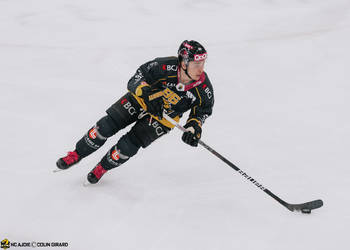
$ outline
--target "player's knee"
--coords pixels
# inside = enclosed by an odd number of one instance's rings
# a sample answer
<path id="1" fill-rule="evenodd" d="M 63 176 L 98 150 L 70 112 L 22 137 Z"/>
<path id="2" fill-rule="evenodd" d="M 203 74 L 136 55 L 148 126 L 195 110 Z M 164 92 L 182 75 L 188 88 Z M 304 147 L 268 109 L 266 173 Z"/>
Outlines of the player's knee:
<path id="1" fill-rule="evenodd" d="M 125 162 L 131 157 L 135 155 L 138 151 L 141 146 L 140 142 L 138 140 L 133 134 L 129 132 L 125 135 L 121 137 L 117 144 L 110 149 L 108 153 L 104 156 L 101 162 L 101 165 L 107 170 L 114 168 L 119 166 Z"/>
<path id="2" fill-rule="evenodd" d="M 89 129 L 82 139 L 78 141 L 76 145 L 76 149 L 78 153 L 81 157 L 85 157 L 92 153 L 98 149 L 102 146 L 103 146 L 107 139 L 109 137 L 115 134 L 119 129 L 117 125 L 113 122 L 112 118 L 107 115 L 99 120 L 96 124 L 96 125 Z"/>
<path id="3" fill-rule="evenodd" d="M 101 137 L 106 138 L 113 136 L 114 134 L 118 132 L 119 128 L 117 124 L 115 123 L 111 117 L 107 115 L 99 120 L 96 124 L 97 133 L 101 136 Z"/>
<path id="4" fill-rule="evenodd" d="M 141 146 L 141 144 L 136 136 L 131 132 L 130 132 L 125 135 L 121 137 L 116 146 L 120 149 L 121 152 L 129 157 L 131 157 L 135 155 L 138 151 Z"/>

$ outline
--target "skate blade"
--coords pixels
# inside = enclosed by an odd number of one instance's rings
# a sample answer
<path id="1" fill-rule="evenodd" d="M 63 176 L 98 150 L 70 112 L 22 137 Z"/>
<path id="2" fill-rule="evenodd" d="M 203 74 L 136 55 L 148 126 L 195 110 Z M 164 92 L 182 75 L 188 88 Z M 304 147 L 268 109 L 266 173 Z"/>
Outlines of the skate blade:
<path id="1" fill-rule="evenodd" d="M 53 173 L 55 173 L 65 170 L 63 169 L 55 169 L 54 168 Z"/>
<path id="2" fill-rule="evenodd" d="M 87 187 L 93 185 L 91 183 L 86 180 L 85 180 L 83 184 L 84 187 Z"/>

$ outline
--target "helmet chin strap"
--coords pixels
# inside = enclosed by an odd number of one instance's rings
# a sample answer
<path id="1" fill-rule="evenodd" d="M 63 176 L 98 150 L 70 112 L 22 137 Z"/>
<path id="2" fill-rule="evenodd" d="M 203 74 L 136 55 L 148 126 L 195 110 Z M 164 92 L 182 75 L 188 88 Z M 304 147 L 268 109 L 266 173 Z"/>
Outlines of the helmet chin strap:
<path id="1" fill-rule="evenodd" d="M 181 67 L 184 71 L 187 76 L 193 81 L 195 80 L 188 74 L 188 64 L 186 64 L 186 69 L 183 69 L 181 65 Z"/>

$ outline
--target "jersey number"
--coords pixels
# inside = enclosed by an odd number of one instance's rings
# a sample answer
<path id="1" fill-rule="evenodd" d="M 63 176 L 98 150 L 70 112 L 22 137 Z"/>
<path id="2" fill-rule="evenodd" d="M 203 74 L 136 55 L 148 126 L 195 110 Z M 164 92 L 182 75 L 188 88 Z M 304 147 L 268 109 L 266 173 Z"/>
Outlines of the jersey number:
<path id="1" fill-rule="evenodd" d="M 164 96 L 171 104 L 176 105 L 181 99 L 182 98 L 168 88 L 163 91 L 164 95 Z"/>

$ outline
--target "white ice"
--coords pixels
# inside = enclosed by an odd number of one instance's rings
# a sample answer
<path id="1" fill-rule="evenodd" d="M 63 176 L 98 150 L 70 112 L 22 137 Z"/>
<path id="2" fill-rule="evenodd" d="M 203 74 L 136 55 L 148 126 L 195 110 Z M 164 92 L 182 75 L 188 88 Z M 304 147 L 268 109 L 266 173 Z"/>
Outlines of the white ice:
<path id="1" fill-rule="evenodd" d="M 0 166 L 0 195 L 1 199 L 0 240 L 7 238 L 12 242 L 69 242 L 69 249 L 180 250 L 313 250 L 348 249 L 350 220 L 349 108 L 350 104 L 350 0 L 235 0 L 122 1 L 102 0 L 0 0 L 0 7 Z M 70 170 L 52 174 L 57 159 L 73 149 L 76 141 L 104 114 L 106 109 L 126 92 L 126 83 L 139 65 L 156 57 L 175 55 L 180 42 L 186 39 L 194 39 L 203 43 L 209 52 L 206 70 L 214 87 L 216 101 L 213 114 L 203 127 L 203 140 L 280 197 L 291 203 L 299 203 L 321 198 L 326 204 L 309 215 L 290 212 L 203 148 L 192 148 L 181 141 L 181 132 L 175 130 L 139 153 L 124 165 L 106 174 L 98 185 L 86 187 L 82 186 L 87 174 L 126 130 L 113 137 L 98 151 Z"/>

